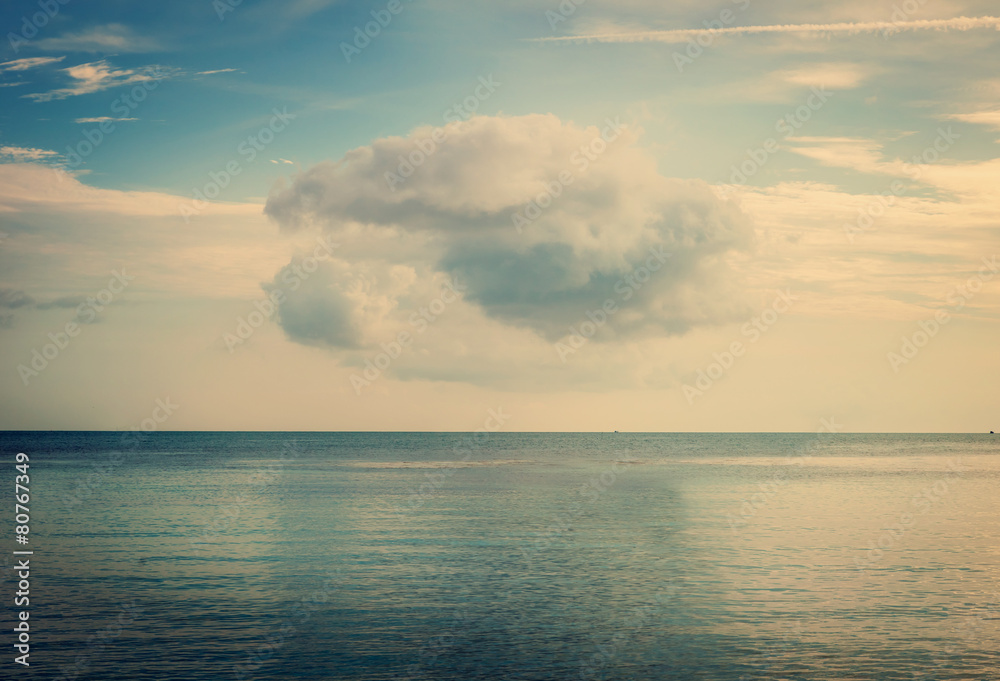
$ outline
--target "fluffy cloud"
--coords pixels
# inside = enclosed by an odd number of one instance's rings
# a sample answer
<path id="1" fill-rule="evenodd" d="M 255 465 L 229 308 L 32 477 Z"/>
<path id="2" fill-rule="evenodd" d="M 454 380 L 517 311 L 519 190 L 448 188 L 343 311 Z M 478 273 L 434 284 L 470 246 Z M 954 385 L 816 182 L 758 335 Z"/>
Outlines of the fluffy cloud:
<path id="1" fill-rule="evenodd" d="M 722 323 L 745 313 L 731 294 L 731 275 L 723 255 L 750 246 L 752 229 L 736 205 L 719 200 L 704 182 L 666 178 L 658 173 L 654 158 L 636 144 L 636 134 L 613 120 L 586 129 L 547 114 L 516 117 L 478 117 L 442 128 L 419 128 L 407 137 L 388 137 L 349 152 L 340 161 L 321 163 L 298 176 L 290 187 L 273 192 L 264 211 L 287 232 L 318 227 L 344 244 L 348 252 L 336 273 L 323 271 L 298 291 L 289 291 L 281 317 L 286 333 L 301 342 L 353 348 L 367 335 L 365 319 L 404 318 L 420 302 L 419 279 L 456 277 L 465 287 L 464 303 L 476 306 L 484 317 L 555 340 L 568 334 L 568 327 L 611 298 L 623 308 L 597 337 L 603 339 L 682 333 L 696 325 Z M 400 266 L 422 277 L 368 276 L 366 294 L 350 296 L 360 273 Z M 377 316 L 360 310 L 372 298 L 380 300 Z"/>
<path id="2" fill-rule="evenodd" d="M 282 292 L 287 299 L 279 306 L 279 321 L 289 336 L 305 344 L 355 348 L 373 344 L 395 333 L 386 323 L 388 317 L 399 305 L 399 298 L 410 289 L 416 278 L 414 269 L 400 265 L 352 265 L 340 259 L 320 261 L 313 272 L 304 258 L 298 258 L 278 272 L 273 281 L 263 287 L 270 293 Z"/>

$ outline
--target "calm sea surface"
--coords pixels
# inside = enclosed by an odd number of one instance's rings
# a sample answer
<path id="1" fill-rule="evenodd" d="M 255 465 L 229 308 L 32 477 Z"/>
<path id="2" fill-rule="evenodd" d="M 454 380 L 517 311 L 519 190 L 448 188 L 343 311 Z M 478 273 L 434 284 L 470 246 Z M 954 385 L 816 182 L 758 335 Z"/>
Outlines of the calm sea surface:
<path id="1" fill-rule="evenodd" d="M 13 544 L 13 518 L 8 514 L 5 566 L 14 548 L 31 549 L 31 668 L 2 662 L 20 678 L 69 679 L 1000 679 L 1000 435 L 636 434 L 495 434 L 155 433 L 124 441 L 119 433 L 0 433 L 4 465 L 3 506 L 12 509 L 13 453 L 30 455 L 31 535 L 27 548 Z M 7 624 L 13 623 L 16 572 L 2 574 Z M 9 632 L 1 638 L 8 658 L 13 658 Z"/>

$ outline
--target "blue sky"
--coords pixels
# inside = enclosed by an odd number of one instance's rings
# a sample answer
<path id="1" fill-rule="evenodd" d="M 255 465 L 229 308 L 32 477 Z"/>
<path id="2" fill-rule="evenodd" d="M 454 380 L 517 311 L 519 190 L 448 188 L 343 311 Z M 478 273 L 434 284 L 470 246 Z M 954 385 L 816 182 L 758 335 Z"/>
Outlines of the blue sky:
<path id="1" fill-rule="evenodd" d="M 8 2 L 0 12 L 6 38 L 0 45 L 0 232 L 5 428 L 119 428 L 141 419 L 141 405 L 171 392 L 190 403 L 165 428 L 466 429 L 487 406 L 512 405 L 526 430 L 812 430 L 822 417 L 839 416 L 854 430 L 989 430 L 996 397 L 997 284 L 987 274 L 998 245 L 997 193 L 1000 80 L 994 74 L 1000 25 L 989 2 L 672 2 L 409 2 L 342 3 L 328 0 L 140 3 Z M 23 370 L 51 333 L 80 318 L 79 306 L 124 267 L 137 275 L 37 376 Z M 646 264 L 655 248 L 671 257 L 628 301 L 615 286 Z M 754 338 L 742 329 L 771 308 L 781 291 L 793 291 L 797 300 Z M 248 337 L 234 341 L 233 331 L 276 290 L 282 299 Z M 939 311 L 951 315 L 912 358 L 899 354 Z M 621 306 L 590 337 L 573 335 L 608 299 Z M 448 292 L 461 294 L 419 331 L 412 316 Z M 362 373 L 402 332 L 414 337 L 384 368 Z M 396 188 L 385 178 L 422 145 L 429 150 Z M 293 291 L 285 278 L 310 257 L 322 258 Z M 747 351 L 727 366 L 726 351 L 740 341 Z M 513 215 L 540 214 L 519 232 Z"/>

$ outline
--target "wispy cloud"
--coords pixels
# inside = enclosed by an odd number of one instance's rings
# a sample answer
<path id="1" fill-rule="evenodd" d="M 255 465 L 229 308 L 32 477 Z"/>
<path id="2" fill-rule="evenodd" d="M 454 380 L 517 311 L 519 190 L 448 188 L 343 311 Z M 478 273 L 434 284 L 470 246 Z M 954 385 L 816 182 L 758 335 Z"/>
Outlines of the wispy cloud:
<path id="1" fill-rule="evenodd" d="M 281 30 L 304 20 L 337 4 L 340 0 L 265 0 L 245 9 L 245 14 L 251 17 L 253 21 Z"/>
<path id="2" fill-rule="evenodd" d="M 803 136 L 794 139 L 794 145 L 788 146 L 791 152 L 810 158 L 826 166 L 851 169 L 861 173 L 905 176 L 901 162 L 888 162 L 884 154 L 884 145 L 880 142 L 872 139 L 849 137 L 813 137 Z"/>
<path id="3" fill-rule="evenodd" d="M 87 94 L 129 84 L 160 79 L 165 76 L 162 71 L 157 74 L 152 73 L 161 67 L 148 66 L 138 69 L 115 69 L 104 60 L 78 65 L 62 70 L 75 82 L 69 87 L 57 89 L 49 92 L 27 94 L 22 97 L 39 102 L 63 99 L 72 96 Z M 167 75 L 176 75 L 175 71 Z"/>
<path id="4" fill-rule="evenodd" d="M 22 290 L 10 288 L 0 288 L 0 308 L 14 309 L 26 306 L 31 304 L 35 301 Z"/>
<path id="5" fill-rule="evenodd" d="M 234 68 L 226 68 L 224 69 L 209 70 L 197 72 L 193 75 L 210 75 L 222 73 L 235 72 L 238 70 Z"/>
<path id="6" fill-rule="evenodd" d="M 16 309 L 30 305 L 35 301 L 21 289 L 17 289 L 4 287 L 0 287 L 0 310 L 9 309 Z M 8 329 L 13 327 L 15 323 L 15 315 L 7 313 L 0 313 L 0 328 Z"/>
<path id="7" fill-rule="evenodd" d="M 1000 29 L 1000 17 L 985 16 L 981 17 L 960 17 L 947 19 L 897 21 L 849 22 L 818 24 L 795 24 L 722 27 L 718 29 L 684 29 L 592 34 L 567 36 L 555 36 L 532 39 L 537 42 L 553 42 L 576 41 L 620 43 L 649 42 L 684 43 L 703 34 L 740 36 L 771 33 L 843 33 L 850 34 L 928 30 L 969 30 L 987 28 Z"/>
<path id="8" fill-rule="evenodd" d="M 59 37 L 45 39 L 37 41 L 39 49 L 75 52 L 114 52 L 118 53 L 129 52 L 137 53 L 154 51 L 162 48 L 155 40 L 137 35 L 124 25 L 115 23 L 91 28 L 80 32 L 67 34 Z"/>
<path id="9" fill-rule="evenodd" d="M 803 92 L 812 87 L 822 87 L 837 91 L 849 90 L 858 87 L 871 77 L 877 68 L 866 65 L 841 62 L 818 62 L 803 65 L 793 68 L 755 74 L 752 78 L 742 77 L 726 83 L 723 88 L 714 83 L 700 83 L 691 89 L 691 95 L 699 101 L 720 103 L 745 102 L 781 102 L 790 103 L 802 98 Z"/>
<path id="10" fill-rule="evenodd" d="M 58 159 L 62 156 L 57 152 L 43 149 L 24 147 L 4 146 L 0 148 L 0 162 L 5 162 L 24 163 Z"/>
<path id="11" fill-rule="evenodd" d="M 45 302 L 40 302 L 35 305 L 36 308 L 45 310 L 50 309 L 74 309 L 87 300 L 82 296 L 64 296 Z"/>
<path id="12" fill-rule="evenodd" d="M 780 77 L 786 84 L 804 87 L 809 87 L 815 85 L 821 85 L 839 90 L 855 88 L 865 80 L 871 74 L 872 68 L 860 64 L 850 63 L 816 63 L 802 66 L 788 70 L 776 72 L 776 76 Z"/>
<path id="13" fill-rule="evenodd" d="M 113 122 L 132 121 L 139 120 L 136 118 L 129 117 L 121 118 L 117 118 L 105 116 L 101 116 L 99 117 L 88 117 L 75 119 L 75 123 L 94 123 Z"/>
<path id="14" fill-rule="evenodd" d="M 66 57 L 36 57 L 32 58 L 26 58 L 0 63 L 0 73 L 24 71 L 30 69 L 62 61 Z"/>
<path id="15" fill-rule="evenodd" d="M 1000 110 L 987 110 L 970 113 L 950 114 L 942 117 L 951 120 L 955 120 L 968 123 L 988 126 L 995 129 L 1000 130 Z"/>

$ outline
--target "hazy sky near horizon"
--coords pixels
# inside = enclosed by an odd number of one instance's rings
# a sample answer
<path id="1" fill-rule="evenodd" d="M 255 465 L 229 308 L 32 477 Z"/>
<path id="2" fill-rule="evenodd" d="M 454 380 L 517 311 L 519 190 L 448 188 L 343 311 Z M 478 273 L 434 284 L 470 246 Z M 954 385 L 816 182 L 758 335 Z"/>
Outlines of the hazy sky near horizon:
<path id="1" fill-rule="evenodd" d="M 121 429 L 446 430 L 493 428 L 502 409 L 504 430 L 809 431 L 832 419 L 845 431 L 1000 431 L 1000 77 L 1000 11 L 985 0 L 679 1 L 618 0 L 477 2 L 289 0 L 204 0 L 158 3 L 15 0 L 0 8 L 0 415 L 0 429 Z"/>

